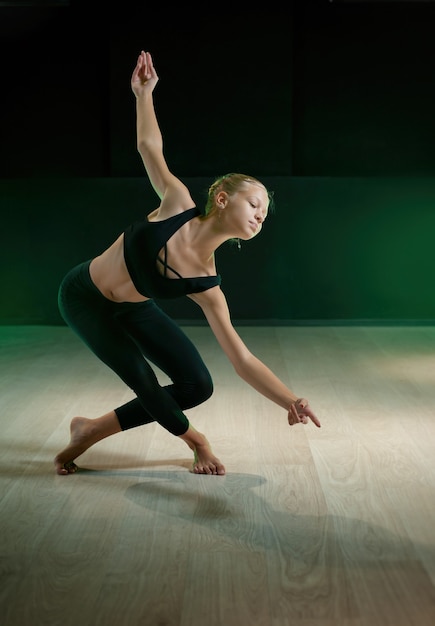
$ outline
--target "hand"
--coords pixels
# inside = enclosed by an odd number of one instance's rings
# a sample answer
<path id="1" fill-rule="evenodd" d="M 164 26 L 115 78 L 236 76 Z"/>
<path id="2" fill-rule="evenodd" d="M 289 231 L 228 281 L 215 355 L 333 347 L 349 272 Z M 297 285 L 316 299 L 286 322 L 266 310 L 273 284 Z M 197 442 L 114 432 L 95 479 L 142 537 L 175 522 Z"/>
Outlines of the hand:
<path id="1" fill-rule="evenodd" d="M 315 415 L 310 408 L 307 399 L 301 398 L 296 400 L 291 406 L 288 412 L 288 421 L 290 426 L 300 423 L 305 424 L 309 423 L 309 419 L 318 427 L 322 427 L 318 419 Z"/>
<path id="2" fill-rule="evenodd" d="M 148 52 L 141 51 L 131 78 L 131 86 L 134 93 L 137 97 L 146 91 L 150 91 L 152 92 L 158 81 L 158 77 L 155 69 L 153 65 L 151 54 Z"/>

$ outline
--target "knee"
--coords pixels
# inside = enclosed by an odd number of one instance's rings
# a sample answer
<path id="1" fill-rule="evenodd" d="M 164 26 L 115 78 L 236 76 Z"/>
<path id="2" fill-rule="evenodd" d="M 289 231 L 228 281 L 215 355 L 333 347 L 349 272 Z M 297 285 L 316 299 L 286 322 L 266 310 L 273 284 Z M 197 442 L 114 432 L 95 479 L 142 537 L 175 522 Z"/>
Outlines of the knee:
<path id="1" fill-rule="evenodd" d="M 195 394 L 198 404 L 207 400 L 212 396 L 214 389 L 213 380 L 208 372 L 203 372 L 202 376 L 196 381 L 195 386 Z"/>
<path id="2" fill-rule="evenodd" d="M 194 380 L 189 380 L 179 381 L 167 387 L 167 391 L 172 395 L 182 409 L 186 409 L 194 407 L 204 402 L 211 397 L 214 389 L 212 378 L 207 370 L 196 376 Z"/>

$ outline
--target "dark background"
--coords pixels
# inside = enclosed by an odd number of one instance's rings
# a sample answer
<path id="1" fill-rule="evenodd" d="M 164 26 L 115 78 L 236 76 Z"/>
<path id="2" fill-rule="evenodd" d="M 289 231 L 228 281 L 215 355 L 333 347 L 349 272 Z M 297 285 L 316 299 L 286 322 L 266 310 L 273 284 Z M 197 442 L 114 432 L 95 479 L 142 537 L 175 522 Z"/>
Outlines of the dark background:
<path id="1" fill-rule="evenodd" d="M 260 237 L 238 249 L 227 243 L 217 251 L 217 262 L 234 321 L 238 323 L 427 323 L 435 318 L 435 295 L 432 286 L 435 228 L 435 3 L 429 2 L 306 0 L 255 8 L 249 3 L 212 3 L 199 7 L 178 3 L 123 2 L 110 7 L 101 1 L 0 2 L 0 96 L 1 324 L 63 324 L 57 309 L 57 287 L 69 267 L 102 251 L 126 226 L 158 205 L 135 147 L 135 104 L 129 80 L 140 49 L 151 50 L 160 79 L 155 95 L 157 113 L 164 137 L 166 158 L 172 170 L 189 185 L 199 203 L 215 177 L 234 170 L 260 177 L 275 193 L 276 210 L 268 219 Z M 160 303 L 170 314 L 182 321 L 199 323 L 204 316 L 188 299 Z"/>

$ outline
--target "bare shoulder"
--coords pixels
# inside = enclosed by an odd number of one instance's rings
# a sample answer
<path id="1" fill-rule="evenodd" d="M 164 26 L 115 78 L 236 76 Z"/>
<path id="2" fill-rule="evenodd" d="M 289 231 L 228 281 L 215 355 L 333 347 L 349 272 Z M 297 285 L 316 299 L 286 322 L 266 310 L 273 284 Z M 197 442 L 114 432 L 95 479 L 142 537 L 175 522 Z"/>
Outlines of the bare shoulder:
<path id="1" fill-rule="evenodd" d="M 207 312 L 218 314 L 222 314 L 229 317 L 229 311 L 226 298 L 220 286 L 216 286 L 202 292 L 190 294 L 188 297 L 201 307 L 207 316 Z"/>
<path id="2" fill-rule="evenodd" d="M 160 204 L 158 208 L 148 215 L 148 221 L 157 221 L 166 219 L 174 215 L 195 207 L 195 204 L 187 187 L 180 179 L 173 177 L 171 183 L 167 185 Z"/>

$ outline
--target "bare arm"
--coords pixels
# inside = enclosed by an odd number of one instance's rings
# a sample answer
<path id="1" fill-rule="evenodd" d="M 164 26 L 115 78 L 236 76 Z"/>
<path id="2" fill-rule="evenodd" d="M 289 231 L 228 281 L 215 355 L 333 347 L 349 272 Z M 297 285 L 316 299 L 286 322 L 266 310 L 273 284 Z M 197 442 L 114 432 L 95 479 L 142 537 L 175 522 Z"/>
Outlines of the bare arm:
<path id="1" fill-rule="evenodd" d="M 320 422 L 311 410 L 306 400 L 298 397 L 261 361 L 251 352 L 233 327 L 226 299 L 220 287 L 215 287 L 204 292 L 188 296 L 201 307 L 213 332 L 222 348 L 228 357 L 238 375 L 261 394 L 288 411 L 288 420 L 291 425 L 299 422 L 307 423 L 310 418 L 316 426 L 320 427 Z"/>
<path id="2" fill-rule="evenodd" d="M 131 78 L 131 86 L 136 99 L 137 131 L 137 148 L 140 154 L 151 183 L 161 201 L 160 211 L 167 215 L 190 208 L 194 205 L 188 189 L 169 169 L 164 156 L 162 135 L 157 120 L 154 106 L 153 93 L 158 81 L 158 77 L 150 53 L 142 51 L 138 58 L 137 63 Z"/>

